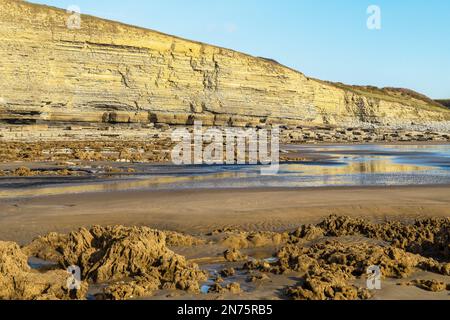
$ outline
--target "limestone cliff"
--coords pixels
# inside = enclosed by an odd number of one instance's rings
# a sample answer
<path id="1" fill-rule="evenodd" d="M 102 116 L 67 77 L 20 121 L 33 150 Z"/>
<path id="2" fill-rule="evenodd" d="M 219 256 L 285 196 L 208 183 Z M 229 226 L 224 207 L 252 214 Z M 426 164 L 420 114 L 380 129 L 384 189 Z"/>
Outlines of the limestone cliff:
<path id="1" fill-rule="evenodd" d="M 246 126 L 275 122 L 301 124 L 333 125 L 363 127 L 368 125 L 406 127 L 416 124 L 429 126 L 438 125 L 448 131 L 449 110 L 423 96 L 404 90 L 354 87 L 315 80 L 271 60 L 254 57 L 230 50 L 182 39 L 157 32 L 85 15 L 81 15 L 81 29 L 69 29 L 66 25 L 69 14 L 62 10 L 15 0 L 0 0 L 0 120 L 7 123 L 61 123 L 74 122 L 97 123 L 146 123 L 189 124 L 197 118 L 206 124 Z"/>

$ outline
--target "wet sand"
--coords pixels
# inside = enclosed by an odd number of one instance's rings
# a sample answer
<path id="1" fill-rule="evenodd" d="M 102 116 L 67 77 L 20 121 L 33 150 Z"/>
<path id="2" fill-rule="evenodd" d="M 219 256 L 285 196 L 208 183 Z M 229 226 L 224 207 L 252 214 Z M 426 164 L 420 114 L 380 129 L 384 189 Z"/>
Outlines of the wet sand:
<path id="1" fill-rule="evenodd" d="M 219 228 L 230 227 L 254 231 L 282 231 L 294 228 L 301 224 L 315 223 L 332 214 L 362 217 L 375 221 L 394 219 L 405 221 L 421 217 L 450 217 L 450 186 L 376 187 L 349 187 L 294 189 L 249 189 L 203 190 L 151 191 L 127 191 L 100 193 L 70 194 L 33 198 L 3 199 L 0 204 L 0 240 L 14 241 L 23 244 L 38 236 L 53 232 L 68 232 L 83 226 L 100 225 L 143 225 L 162 230 L 171 230 L 194 234 L 209 232 Z"/>

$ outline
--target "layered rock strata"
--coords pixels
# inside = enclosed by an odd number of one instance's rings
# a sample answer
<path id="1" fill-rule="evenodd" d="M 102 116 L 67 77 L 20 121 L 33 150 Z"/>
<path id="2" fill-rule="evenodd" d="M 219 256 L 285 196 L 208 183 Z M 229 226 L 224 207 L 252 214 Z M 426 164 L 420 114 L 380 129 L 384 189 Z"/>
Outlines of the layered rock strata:
<path id="1" fill-rule="evenodd" d="M 355 87 L 315 80 L 272 60 L 254 57 L 234 51 L 167 35 L 158 32 L 82 15 L 80 29 L 67 27 L 72 15 L 66 11 L 16 0 L 3 0 L 0 4 L 0 89 L 0 119 L 1 123 L 0 140 L 67 138 L 75 133 L 65 131 L 69 127 L 81 130 L 81 135 L 71 139 L 87 139 L 91 137 L 103 139 L 108 138 L 105 128 L 122 124 L 132 124 L 133 136 L 143 132 L 152 124 L 189 125 L 198 120 L 210 126 L 256 127 L 278 123 L 296 128 L 307 125 L 352 128 L 386 128 L 411 131 L 418 125 L 422 131 L 447 134 L 449 130 L 450 111 L 440 104 L 412 91 L 388 88 Z"/>

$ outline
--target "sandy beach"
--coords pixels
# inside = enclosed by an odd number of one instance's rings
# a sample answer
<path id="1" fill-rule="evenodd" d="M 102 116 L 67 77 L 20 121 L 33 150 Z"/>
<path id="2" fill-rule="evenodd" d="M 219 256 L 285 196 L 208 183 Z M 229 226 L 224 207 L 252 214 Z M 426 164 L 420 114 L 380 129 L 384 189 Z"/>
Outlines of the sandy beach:
<path id="1" fill-rule="evenodd" d="M 448 300 L 450 265 L 448 258 L 450 191 L 448 168 L 448 145 L 354 146 L 329 145 L 304 147 L 291 146 L 291 161 L 282 164 L 278 175 L 270 177 L 259 176 L 258 167 L 178 166 L 163 164 L 85 162 L 63 163 L 5 163 L 2 167 L 6 176 L 0 179 L 0 241 L 6 241 L 2 250 L 22 264 L 14 274 L 21 274 L 26 279 L 34 279 L 41 271 L 49 278 L 43 287 L 30 286 L 37 292 L 34 296 L 26 291 L 19 297 L 47 297 L 42 293 L 49 285 L 53 288 L 48 298 L 67 299 L 67 293 L 58 286 L 68 264 L 80 266 L 83 271 L 83 288 L 77 291 L 76 299 L 138 299 L 155 300 L 164 299 L 215 300 L 356 299 L 430 299 Z M 366 271 L 372 265 L 381 267 L 383 290 L 367 290 Z M 13 287 L 6 295 L 18 295 Z"/>
<path id="2" fill-rule="evenodd" d="M 231 227 L 254 231 L 282 231 L 294 228 L 301 224 L 315 223 L 332 214 L 362 217 L 370 220 L 381 221 L 388 219 L 400 219 L 404 221 L 422 217 L 450 217 L 450 186 L 408 186 L 406 187 L 350 187 L 295 189 L 244 189 L 210 190 L 148 191 L 138 191 L 74 194 L 32 198 L 3 200 L 0 204 L 0 239 L 24 243 L 49 232 L 67 232 L 82 227 L 97 225 L 143 225 L 162 230 L 174 230 L 192 234 L 208 232 L 222 227 Z"/>

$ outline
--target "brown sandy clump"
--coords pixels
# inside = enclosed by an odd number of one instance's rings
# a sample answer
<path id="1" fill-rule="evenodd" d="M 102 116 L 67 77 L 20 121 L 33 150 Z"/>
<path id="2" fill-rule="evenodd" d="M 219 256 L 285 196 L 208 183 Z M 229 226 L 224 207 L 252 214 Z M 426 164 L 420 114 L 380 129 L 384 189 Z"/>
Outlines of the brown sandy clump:
<path id="1" fill-rule="evenodd" d="M 6 242 L 0 242 L 0 300 L 8 299 L 15 300 L 54 300 L 83 299 L 87 291 L 87 283 L 83 282 L 79 291 L 68 291 L 67 282 L 69 275 L 65 270 L 55 270 L 42 273 L 32 270 L 27 263 L 27 256 L 24 254 L 16 243 Z"/>
<path id="2" fill-rule="evenodd" d="M 135 297 L 140 297 L 151 294 L 153 292 L 159 289 L 161 285 L 160 279 L 157 277 L 158 272 L 154 272 L 154 273 L 136 277 L 134 277 L 132 281 L 122 281 L 111 284 L 105 288 L 103 298 L 114 300 L 120 300 L 131 299 Z"/>
<path id="3" fill-rule="evenodd" d="M 63 251 L 68 242 L 68 235 L 56 233 L 52 232 L 45 236 L 39 237 L 34 240 L 29 244 L 22 248 L 22 251 L 28 256 L 33 256 L 47 261 L 58 262 L 63 260 Z"/>
<path id="4" fill-rule="evenodd" d="M 225 277 L 225 278 L 234 276 L 236 273 L 235 269 L 233 268 L 228 268 L 224 269 L 219 272 L 220 276 Z"/>
<path id="5" fill-rule="evenodd" d="M 298 243 L 287 245 L 279 250 L 277 254 L 278 261 L 271 263 L 265 261 L 253 260 L 244 264 L 244 269 L 255 270 L 268 273 L 283 274 L 292 271 L 303 274 L 298 284 L 286 289 L 286 294 L 295 299 L 322 300 L 330 299 L 339 300 L 369 299 L 371 295 L 369 291 L 352 285 L 351 281 L 364 276 L 369 266 L 375 265 L 379 266 L 383 277 L 396 278 L 404 278 L 413 274 L 418 269 L 439 271 L 439 263 L 433 259 L 406 252 L 402 249 L 384 245 L 354 241 L 346 243 L 325 240 L 308 247 Z"/>
<path id="6" fill-rule="evenodd" d="M 448 285 L 443 282 L 435 280 L 414 280 L 406 284 L 406 285 L 411 286 L 415 286 L 421 289 L 432 292 L 441 292 L 450 289 L 450 284 Z"/>
<path id="7" fill-rule="evenodd" d="M 295 299 L 320 300 L 330 299 L 335 300 L 344 300 L 367 299 L 371 297 L 370 293 L 366 290 L 348 283 L 357 277 L 361 277 L 370 265 L 381 265 L 382 273 L 387 276 L 401 277 L 411 273 L 416 263 L 412 257 L 404 256 L 400 252 L 390 251 L 390 249 L 371 245 L 365 243 L 346 245 L 336 242 L 327 242 L 307 248 L 291 245 L 281 249 L 278 253 L 279 262 L 271 271 L 281 273 L 290 270 L 305 273 L 299 284 L 286 290 L 287 295 Z M 394 260 L 399 257 L 400 261 Z"/>
<path id="8" fill-rule="evenodd" d="M 289 236 L 288 233 L 262 232 L 241 232 L 230 232 L 221 240 L 221 244 L 226 247 L 233 249 L 238 249 L 257 248 L 271 246 L 278 246 L 286 242 Z"/>
<path id="9" fill-rule="evenodd" d="M 225 294 L 229 293 L 234 294 L 238 294 L 242 292 L 241 288 L 239 283 L 231 283 L 224 286 L 218 283 L 215 283 L 209 288 L 208 293 L 212 293 Z"/>
<path id="10" fill-rule="evenodd" d="M 332 236 L 337 237 L 351 235 L 361 235 L 369 238 L 382 240 L 388 242 L 392 245 L 410 252 L 419 254 L 423 256 L 432 257 L 443 262 L 450 262 L 450 218 L 416 220 L 414 224 L 404 224 L 400 222 L 388 222 L 380 224 L 373 224 L 362 219 L 346 217 L 331 216 L 318 225 L 324 232 L 326 236 Z M 450 275 L 450 267 L 448 275 Z"/>
<path id="11" fill-rule="evenodd" d="M 291 245 L 285 247 L 280 250 L 277 255 L 279 261 L 277 267 L 281 271 L 290 270 L 308 272 L 312 267 L 325 265 L 334 266 L 352 276 L 360 277 L 365 274 L 369 266 L 376 265 L 380 267 L 382 275 L 389 278 L 406 278 L 416 271 L 416 267 L 428 270 L 429 266 L 434 266 L 436 262 L 432 259 L 406 252 L 402 249 L 362 242 L 345 243 L 341 243 L 337 241 L 326 241 L 308 248 Z"/>
<path id="12" fill-rule="evenodd" d="M 292 271 L 304 274 L 297 285 L 286 290 L 287 295 L 295 299 L 367 299 L 371 296 L 369 291 L 352 285 L 351 281 L 365 276 L 368 267 L 374 265 L 379 266 L 383 277 L 394 278 L 405 278 L 410 276 L 419 269 L 450 276 L 450 264 L 448 263 L 450 243 L 450 219 L 431 219 L 417 220 L 412 224 L 406 224 L 398 222 L 388 222 L 380 224 L 373 224 L 361 219 L 346 217 L 331 216 L 317 225 L 304 225 L 292 232 L 281 236 L 286 245 L 277 252 L 278 261 L 270 263 L 263 260 L 252 260 L 245 263 L 243 268 L 252 271 L 256 270 L 267 273 L 283 274 Z M 432 290 L 442 290 L 447 285 L 433 281 L 427 282 L 419 282 L 415 285 Z"/>
<path id="13" fill-rule="evenodd" d="M 84 228 L 66 235 L 50 234 L 45 237 L 38 238 L 25 248 L 26 253 L 43 258 L 57 258 L 57 262 L 62 266 L 77 265 L 81 268 L 83 279 L 95 282 L 116 282 L 104 291 L 111 299 L 122 299 L 150 294 L 157 289 L 176 289 L 199 292 L 198 282 L 206 279 L 206 274 L 198 269 L 197 265 L 189 262 L 182 256 L 176 254 L 167 247 L 166 233 L 145 227 L 134 227 L 130 228 L 121 226 L 107 227 L 95 226 L 88 230 Z M 128 278 L 132 280 L 127 282 L 118 282 Z"/>
<path id="14" fill-rule="evenodd" d="M 170 247 L 188 247 L 202 245 L 206 243 L 207 242 L 203 239 L 202 239 L 189 235 L 171 231 L 164 231 L 164 232 L 166 239 L 166 245 Z"/>
<path id="15" fill-rule="evenodd" d="M 212 233 L 215 243 L 230 248 L 222 254 L 226 261 L 243 263 L 243 269 L 248 271 L 247 281 L 260 285 L 271 280 L 270 274 L 284 274 L 295 273 L 299 280 L 297 284 L 284 290 L 287 296 L 294 299 L 328 300 L 353 299 L 371 299 L 369 291 L 354 284 L 356 280 L 365 278 L 368 266 L 380 266 L 382 277 L 402 279 L 412 276 L 418 269 L 450 276 L 449 249 L 449 219 L 430 219 L 418 220 L 413 223 L 388 222 L 377 224 L 354 218 L 331 216 L 317 225 L 304 225 L 291 232 L 248 232 L 226 229 Z M 180 255 L 175 254 L 169 247 L 205 245 L 205 240 L 175 232 L 162 232 L 143 227 L 95 227 L 66 234 L 52 233 L 37 239 L 23 249 L 26 254 L 57 262 L 64 268 L 70 265 L 77 265 L 81 267 L 84 280 L 109 284 L 103 295 L 109 299 L 124 299 L 151 295 L 154 291 L 162 289 L 178 289 L 198 294 L 200 281 L 206 281 L 206 273 Z M 235 269 L 223 269 L 209 292 L 223 294 L 240 292 L 236 285 L 225 284 L 224 278 L 235 275 Z M 258 260 L 245 256 L 239 250 L 266 247 L 276 253 L 273 259 Z M 446 284 L 435 280 L 424 281 L 418 280 L 410 285 L 437 292 L 445 289 Z"/>
<path id="16" fill-rule="evenodd" d="M 235 249 L 227 249 L 223 254 L 226 261 L 231 262 L 236 262 L 246 260 L 248 257 L 240 252 L 239 250 Z"/>
<path id="17" fill-rule="evenodd" d="M 311 225 L 304 225 L 299 228 L 293 232 L 289 233 L 289 237 L 288 239 L 289 243 L 296 243 L 304 241 L 310 241 L 323 237 L 325 233 L 325 231 L 321 228 L 317 226 Z"/>
<path id="18" fill-rule="evenodd" d="M 271 280 L 271 278 L 265 273 L 255 272 L 253 272 L 247 277 L 246 282 L 255 283 L 261 283 L 266 282 Z"/>
<path id="19" fill-rule="evenodd" d="M 410 253 L 398 248 L 367 243 L 342 243 L 335 241 L 327 241 L 308 248 L 291 245 L 282 248 L 278 253 L 279 262 L 271 271 L 280 273 L 290 270 L 305 273 L 300 284 L 287 290 L 287 295 L 297 299 L 365 299 L 370 298 L 369 292 L 349 284 L 349 280 L 363 277 L 370 265 L 380 266 L 382 277 L 395 278 L 405 278 L 412 275 L 417 269 L 440 271 L 438 262 L 433 259 Z"/>
<path id="20" fill-rule="evenodd" d="M 331 268 L 327 266 L 325 267 L 317 267 L 309 271 L 302 279 L 301 283 L 297 286 L 289 287 L 286 291 L 287 295 L 296 300 L 359 300 L 357 299 L 365 300 L 370 298 L 371 296 L 370 292 L 366 289 L 357 287 L 348 283 L 350 278 L 348 274 L 345 270 L 341 270 L 337 268 Z"/>
<path id="21" fill-rule="evenodd" d="M 259 232 L 248 232 L 238 231 L 230 229 L 222 232 L 226 234 L 220 242 L 222 245 L 231 249 L 246 249 L 250 248 L 277 247 L 290 243 L 296 243 L 306 241 L 310 241 L 324 236 L 325 231 L 318 226 L 310 225 L 304 225 L 292 232 L 284 232 L 280 233 L 263 231 Z"/>

